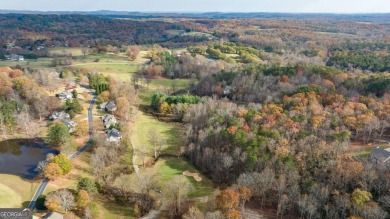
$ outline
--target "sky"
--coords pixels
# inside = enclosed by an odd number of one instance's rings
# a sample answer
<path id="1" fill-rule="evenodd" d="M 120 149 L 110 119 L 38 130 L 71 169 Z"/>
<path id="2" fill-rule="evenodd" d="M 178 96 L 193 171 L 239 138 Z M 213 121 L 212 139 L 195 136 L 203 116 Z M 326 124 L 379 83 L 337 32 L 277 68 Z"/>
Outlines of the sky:
<path id="1" fill-rule="evenodd" d="M 390 13 L 390 0 L 0 0 L 0 9 L 23 10 L 54 11 L 89 11 L 104 10 L 127 11 L 154 12 L 286 12 L 299 13 L 299 12 L 320 13 Z"/>

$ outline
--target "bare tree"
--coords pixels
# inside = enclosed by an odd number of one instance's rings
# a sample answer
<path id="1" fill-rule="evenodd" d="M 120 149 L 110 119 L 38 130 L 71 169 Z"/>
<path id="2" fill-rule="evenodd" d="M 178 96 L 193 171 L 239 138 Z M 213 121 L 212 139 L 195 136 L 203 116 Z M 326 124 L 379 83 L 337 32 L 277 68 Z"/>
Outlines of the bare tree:
<path id="1" fill-rule="evenodd" d="M 157 172 L 152 169 L 146 168 L 147 169 L 143 169 L 137 174 L 137 178 L 138 180 L 136 182 L 137 191 L 142 194 L 148 194 L 151 190 L 156 189 L 157 189 L 159 182 L 157 175 Z"/>
<path id="2" fill-rule="evenodd" d="M 130 175 L 126 174 L 122 174 L 116 178 L 113 185 L 120 190 L 125 199 L 126 201 L 127 199 L 127 195 L 131 190 L 129 180 L 130 182 Z"/>
<path id="3" fill-rule="evenodd" d="M 182 175 L 177 175 L 179 176 L 174 176 L 168 183 L 167 191 L 164 193 L 168 195 L 172 204 L 171 213 L 172 216 L 181 215 L 183 199 L 187 196 L 189 191 L 193 188 L 189 181 L 186 177 Z"/>
<path id="4" fill-rule="evenodd" d="M 89 80 L 87 76 L 83 76 L 80 78 L 80 82 L 85 85 L 88 85 L 89 84 Z"/>
<path id="5" fill-rule="evenodd" d="M 204 219 L 205 217 L 203 213 L 196 207 L 190 207 L 189 211 L 184 215 L 183 214 L 183 219 Z"/>
<path id="6" fill-rule="evenodd" d="M 73 209 L 76 205 L 75 204 L 75 199 L 73 194 L 67 189 L 61 189 L 56 192 L 56 194 L 57 196 L 60 201 L 61 208 L 64 209 L 65 212 L 69 212 L 68 211 Z"/>
<path id="7" fill-rule="evenodd" d="M 7 139 L 7 128 L 4 121 L 4 118 L 1 112 L 0 115 L 0 130 L 3 135 L 2 137 L 5 139 Z"/>
<path id="8" fill-rule="evenodd" d="M 156 129 L 150 129 L 148 132 L 148 137 L 149 143 L 153 146 L 154 150 L 154 156 L 156 160 L 160 155 L 161 153 L 161 151 L 166 142 L 162 135 L 159 133 L 158 133 Z"/>
<path id="9" fill-rule="evenodd" d="M 31 119 L 29 113 L 29 109 L 28 105 L 24 105 L 23 108 L 19 114 L 17 114 L 17 119 L 18 123 L 25 131 L 27 136 L 29 136 L 29 125 L 31 121 L 30 121 Z"/>
<path id="10" fill-rule="evenodd" d="M 90 53 L 90 49 L 86 47 L 82 47 L 81 50 L 82 53 L 85 58 L 86 56 L 87 55 Z"/>

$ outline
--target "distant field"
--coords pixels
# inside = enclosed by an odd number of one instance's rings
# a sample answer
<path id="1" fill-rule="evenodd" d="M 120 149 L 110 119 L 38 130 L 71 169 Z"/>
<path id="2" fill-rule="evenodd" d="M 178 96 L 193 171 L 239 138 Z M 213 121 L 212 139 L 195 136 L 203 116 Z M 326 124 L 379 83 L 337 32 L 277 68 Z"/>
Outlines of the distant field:
<path id="1" fill-rule="evenodd" d="M 208 33 L 198 32 L 188 32 L 190 33 L 186 33 L 182 35 L 195 36 L 204 36 L 210 38 L 214 38 L 214 36 Z"/>
<path id="2" fill-rule="evenodd" d="M 30 59 L 32 60 L 27 59 L 26 61 L 17 61 L 1 60 L 0 62 L 0 66 L 14 66 L 19 65 L 23 67 L 38 68 L 51 68 L 53 58 L 39 58 L 37 59 Z"/>
<path id="3" fill-rule="evenodd" d="M 192 79 L 173 79 L 175 80 L 164 78 L 159 78 L 157 79 L 153 79 L 150 84 L 149 87 L 149 89 L 155 89 L 163 87 L 165 88 L 169 88 L 170 89 L 172 87 L 173 83 L 176 83 L 176 89 L 179 89 L 186 88 L 191 80 Z"/>
<path id="4" fill-rule="evenodd" d="M 79 56 L 83 55 L 82 50 L 81 48 L 77 48 L 61 47 L 56 47 L 54 48 L 50 48 L 48 49 L 49 55 L 53 56 L 56 55 L 64 55 L 71 54 L 73 56 Z"/>

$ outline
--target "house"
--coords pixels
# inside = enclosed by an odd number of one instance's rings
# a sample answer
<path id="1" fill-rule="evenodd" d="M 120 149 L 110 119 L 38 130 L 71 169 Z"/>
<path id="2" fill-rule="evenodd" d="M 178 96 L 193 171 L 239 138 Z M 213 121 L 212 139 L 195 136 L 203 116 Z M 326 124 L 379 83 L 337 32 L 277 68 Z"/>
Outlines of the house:
<path id="1" fill-rule="evenodd" d="M 230 86 L 225 86 L 222 90 L 223 95 L 230 95 L 233 91 L 232 87 Z"/>
<path id="2" fill-rule="evenodd" d="M 67 91 L 64 91 L 60 93 L 56 94 L 56 98 L 57 97 L 62 100 L 71 99 L 73 98 L 73 95 L 71 91 L 65 90 Z"/>
<path id="3" fill-rule="evenodd" d="M 385 149 L 381 148 L 378 146 L 372 151 L 370 155 L 370 159 L 373 163 L 377 165 L 377 166 L 390 168 L 390 148 Z"/>
<path id="4" fill-rule="evenodd" d="M 117 122 L 115 116 L 107 114 L 104 116 L 103 117 L 103 123 L 105 128 L 107 129 L 111 127 L 111 125 L 115 125 Z"/>
<path id="5" fill-rule="evenodd" d="M 102 102 L 104 103 L 100 104 L 100 109 L 103 110 L 110 112 L 114 112 L 117 108 L 114 102 Z"/>
<path id="6" fill-rule="evenodd" d="M 106 106 L 108 102 L 104 102 L 100 104 L 100 109 L 102 110 L 106 110 Z"/>
<path id="7" fill-rule="evenodd" d="M 66 86 L 65 90 L 73 90 L 77 88 L 77 84 L 73 81 L 71 82 Z"/>
<path id="8" fill-rule="evenodd" d="M 70 119 L 70 115 L 64 111 L 59 112 L 55 111 L 50 115 L 49 119 L 52 120 L 57 120 L 66 121 Z"/>
<path id="9" fill-rule="evenodd" d="M 119 130 L 118 130 L 114 128 L 110 130 L 106 130 L 105 132 L 107 136 L 107 141 L 112 142 L 118 142 L 122 139 L 122 135 Z"/>
<path id="10" fill-rule="evenodd" d="M 24 61 L 24 56 L 19 55 L 15 54 L 10 54 L 12 55 L 5 55 L 5 57 L 7 60 L 16 61 Z"/>
<path id="11" fill-rule="evenodd" d="M 114 102 L 110 102 L 108 103 L 107 103 L 106 107 L 105 107 L 107 111 L 112 112 L 114 112 L 117 108 Z"/>
<path id="12" fill-rule="evenodd" d="M 77 125 L 78 125 L 77 123 L 73 121 L 68 121 L 70 122 L 66 121 L 63 121 L 63 123 L 68 129 L 69 133 L 74 133 L 72 132 L 76 131 Z"/>

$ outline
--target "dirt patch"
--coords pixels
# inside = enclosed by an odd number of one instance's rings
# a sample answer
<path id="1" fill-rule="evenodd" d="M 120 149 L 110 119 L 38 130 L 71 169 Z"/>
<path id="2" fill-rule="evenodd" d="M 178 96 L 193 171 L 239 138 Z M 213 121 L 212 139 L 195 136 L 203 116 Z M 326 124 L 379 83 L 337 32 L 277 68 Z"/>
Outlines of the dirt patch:
<path id="1" fill-rule="evenodd" d="M 202 180 L 202 176 L 201 178 L 198 173 L 192 173 L 188 171 L 184 171 L 183 174 L 184 176 L 188 176 L 193 177 L 196 181 L 200 182 Z"/>

